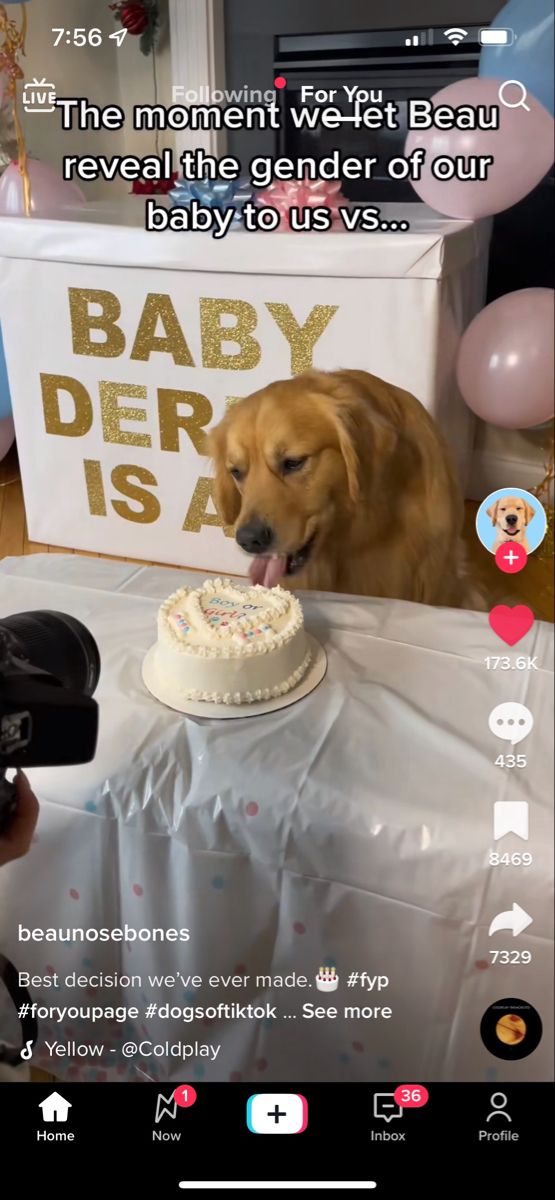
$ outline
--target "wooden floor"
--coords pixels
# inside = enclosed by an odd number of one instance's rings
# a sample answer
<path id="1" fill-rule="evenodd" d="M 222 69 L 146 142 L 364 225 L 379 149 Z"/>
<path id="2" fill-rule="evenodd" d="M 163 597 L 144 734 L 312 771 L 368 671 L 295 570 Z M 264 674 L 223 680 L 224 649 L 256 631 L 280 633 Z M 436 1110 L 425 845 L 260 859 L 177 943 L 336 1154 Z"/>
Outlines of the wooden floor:
<path id="1" fill-rule="evenodd" d="M 554 616 L 553 558 L 546 555 L 545 546 L 532 555 L 524 571 L 514 576 L 502 575 L 497 568 L 492 555 L 482 547 L 477 537 L 474 526 L 477 504 L 467 500 L 466 507 L 464 536 L 470 573 L 486 589 L 492 604 L 505 601 L 528 603 L 538 618 L 553 622 Z M 0 464 L 0 557 L 25 555 L 39 552 L 58 553 L 74 553 L 63 548 L 32 542 L 28 537 L 22 491 L 16 454 L 14 449 Z M 100 555 L 88 555 L 92 557 L 108 558 L 114 556 Z M 87 552 L 74 551 L 83 554 Z"/>

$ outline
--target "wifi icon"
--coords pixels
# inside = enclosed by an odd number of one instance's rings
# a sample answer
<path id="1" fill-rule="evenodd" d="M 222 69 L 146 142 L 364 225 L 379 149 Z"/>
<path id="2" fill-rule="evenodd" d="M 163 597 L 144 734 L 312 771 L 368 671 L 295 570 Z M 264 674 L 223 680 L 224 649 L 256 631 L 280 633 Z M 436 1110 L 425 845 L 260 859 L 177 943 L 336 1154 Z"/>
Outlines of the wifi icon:
<path id="1" fill-rule="evenodd" d="M 465 39 L 469 32 L 461 28 L 451 28 L 443 32 L 445 37 L 454 45 L 457 45 Z"/>

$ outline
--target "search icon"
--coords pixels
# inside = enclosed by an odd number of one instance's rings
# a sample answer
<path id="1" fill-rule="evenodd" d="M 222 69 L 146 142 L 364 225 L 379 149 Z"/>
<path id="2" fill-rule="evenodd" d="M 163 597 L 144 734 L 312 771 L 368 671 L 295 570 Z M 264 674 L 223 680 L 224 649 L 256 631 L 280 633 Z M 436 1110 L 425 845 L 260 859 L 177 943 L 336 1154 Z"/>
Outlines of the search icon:
<path id="1" fill-rule="evenodd" d="M 500 85 L 498 93 L 499 101 L 506 107 L 512 109 L 522 107 L 530 113 L 530 108 L 526 103 L 527 95 L 527 91 L 524 85 L 519 80 L 507 80 Z M 517 87 L 520 91 L 520 98 L 514 102 L 505 99 L 503 93 L 508 87 Z"/>

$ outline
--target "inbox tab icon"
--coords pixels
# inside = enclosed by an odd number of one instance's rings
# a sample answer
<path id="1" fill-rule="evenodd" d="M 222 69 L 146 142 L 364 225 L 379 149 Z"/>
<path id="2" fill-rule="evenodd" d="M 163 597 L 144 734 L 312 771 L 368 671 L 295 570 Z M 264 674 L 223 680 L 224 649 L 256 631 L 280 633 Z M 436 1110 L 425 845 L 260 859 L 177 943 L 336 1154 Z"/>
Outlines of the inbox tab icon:
<path id="1" fill-rule="evenodd" d="M 383 1119 L 388 1123 L 394 1119 L 398 1119 L 403 1117 L 403 1107 L 395 1102 L 395 1095 L 392 1091 L 385 1093 L 375 1093 L 373 1100 L 373 1114 L 376 1119 Z"/>
<path id="2" fill-rule="evenodd" d="M 509 833 L 513 833 L 524 840 L 528 840 L 529 834 L 529 807 L 527 801 L 497 801 L 494 805 L 494 839 L 498 840 Z"/>

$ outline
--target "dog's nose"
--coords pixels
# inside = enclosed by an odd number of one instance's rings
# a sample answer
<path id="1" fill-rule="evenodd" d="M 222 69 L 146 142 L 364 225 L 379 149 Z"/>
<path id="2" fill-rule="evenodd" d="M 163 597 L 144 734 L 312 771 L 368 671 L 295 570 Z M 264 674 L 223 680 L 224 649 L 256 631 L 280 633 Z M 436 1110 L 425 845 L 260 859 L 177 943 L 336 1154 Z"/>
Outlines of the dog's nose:
<path id="1" fill-rule="evenodd" d="M 516 515 L 507 515 L 506 520 L 507 524 L 513 526 L 517 524 L 517 519 L 518 519 Z"/>
<path id="2" fill-rule="evenodd" d="M 239 528 L 236 532 L 236 540 L 243 550 L 249 553 L 256 554 L 262 554 L 268 551 L 272 544 L 274 537 L 273 530 L 261 520 L 254 519 Z"/>

